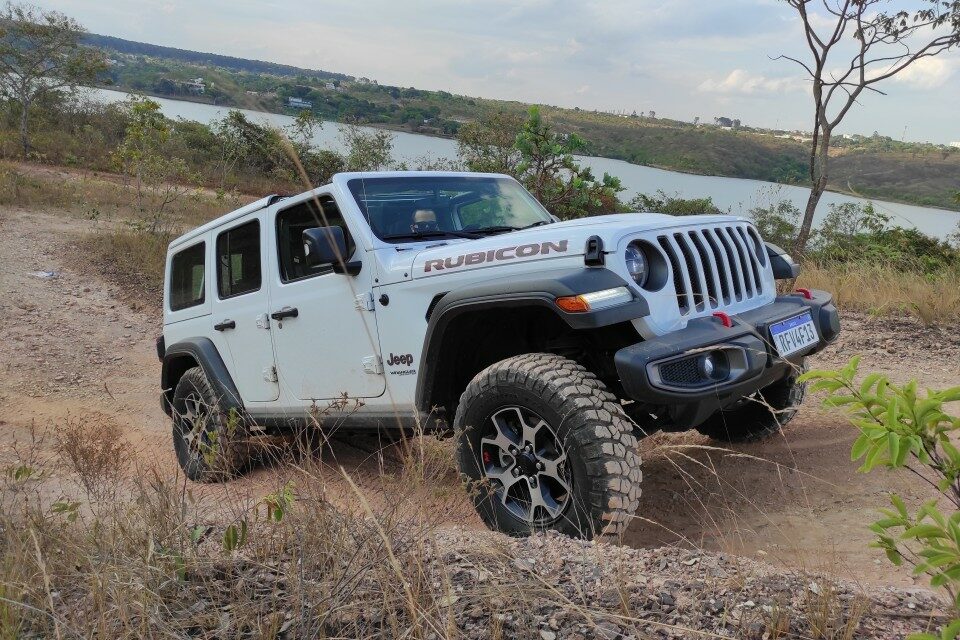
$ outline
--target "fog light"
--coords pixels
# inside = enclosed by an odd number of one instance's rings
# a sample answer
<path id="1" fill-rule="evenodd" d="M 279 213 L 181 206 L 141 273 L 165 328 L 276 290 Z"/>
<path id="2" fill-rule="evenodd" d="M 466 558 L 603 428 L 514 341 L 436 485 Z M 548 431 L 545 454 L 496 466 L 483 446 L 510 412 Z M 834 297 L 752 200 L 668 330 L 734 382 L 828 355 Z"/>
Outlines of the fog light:
<path id="1" fill-rule="evenodd" d="M 708 354 L 700 358 L 699 366 L 700 372 L 704 377 L 712 379 L 716 370 L 716 365 L 712 354 Z"/>
<path id="2" fill-rule="evenodd" d="M 698 360 L 698 368 L 699 372 L 703 377 L 713 381 L 723 381 L 729 377 L 730 367 L 726 354 L 721 350 L 716 350 L 700 356 Z"/>

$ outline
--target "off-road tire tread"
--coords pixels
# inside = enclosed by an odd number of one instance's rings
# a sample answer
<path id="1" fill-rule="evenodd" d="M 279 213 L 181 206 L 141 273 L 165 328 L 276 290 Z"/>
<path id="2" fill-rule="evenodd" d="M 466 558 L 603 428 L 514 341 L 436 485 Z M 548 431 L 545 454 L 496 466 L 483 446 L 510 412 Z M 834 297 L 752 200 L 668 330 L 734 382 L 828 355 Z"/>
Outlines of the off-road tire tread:
<path id="1" fill-rule="evenodd" d="M 805 370 L 805 365 L 801 364 L 799 368 L 780 380 L 757 392 L 760 397 L 739 408 L 729 411 L 719 411 L 697 428 L 699 432 L 715 440 L 732 443 L 749 443 L 763 441 L 779 433 L 796 415 L 804 399 L 806 391 L 806 383 L 797 383 L 797 379 Z"/>
<path id="2" fill-rule="evenodd" d="M 465 410 L 481 395 L 501 385 L 514 385 L 526 388 L 557 409 L 564 422 L 572 421 L 567 437 L 579 443 L 579 452 L 591 479 L 606 478 L 606 482 L 594 482 L 587 493 L 591 532 L 606 537 L 621 535 L 639 506 L 642 475 L 640 457 L 632 423 L 622 409 L 616 397 L 589 371 L 572 360 L 554 354 L 532 353 L 509 358 L 491 365 L 476 375 L 461 396 L 455 419 L 455 428 L 462 430 Z M 481 510 L 481 515 L 490 527 L 495 525 Z M 458 438 L 458 446 L 464 446 L 464 438 Z M 566 445 L 570 456 L 571 444 Z"/>

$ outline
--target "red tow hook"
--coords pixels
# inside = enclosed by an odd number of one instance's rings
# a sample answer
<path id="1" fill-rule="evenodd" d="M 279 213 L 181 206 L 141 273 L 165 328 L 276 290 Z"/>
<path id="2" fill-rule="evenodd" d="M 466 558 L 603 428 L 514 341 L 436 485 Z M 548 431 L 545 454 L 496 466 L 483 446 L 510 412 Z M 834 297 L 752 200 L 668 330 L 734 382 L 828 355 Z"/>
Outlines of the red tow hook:
<path id="1" fill-rule="evenodd" d="M 813 299 L 813 294 L 809 289 L 805 288 L 797 288 L 794 292 L 802 294 L 804 298 L 809 300 Z"/>
<path id="2" fill-rule="evenodd" d="M 720 320 L 724 327 L 729 328 L 733 327 L 733 322 L 729 315 L 721 311 L 716 311 L 712 315 Z"/>

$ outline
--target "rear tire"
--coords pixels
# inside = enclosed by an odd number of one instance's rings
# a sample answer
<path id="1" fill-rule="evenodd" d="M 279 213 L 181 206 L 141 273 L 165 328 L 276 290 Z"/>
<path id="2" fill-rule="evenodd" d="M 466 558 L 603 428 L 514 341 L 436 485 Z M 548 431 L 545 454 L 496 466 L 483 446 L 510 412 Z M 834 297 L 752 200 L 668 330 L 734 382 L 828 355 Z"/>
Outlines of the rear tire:
<path id="1" fill-rule="evenodd" d="M 194 367 L 185 372 L 176 385 L 173 398 L 173 442 L 178 461 L 185 475 L 191 480 L 203 482 L 215 482 L 227 480 L 237 475 L 249 463 L 248 434 L 242 418 L 236 411 L 223 412 L 216 393 L 200 367 Z"/>
<path id="2" fill-rule="evenodd" d="M 802 362 L 799 367 L 791 371 L 787 376 L 757 392 L 754 397 L 745 398 L 739 405 L 726 410 L 720 410 L 697 428 L 699 432 L 715 440 L 731 443 L 742 443 L 762 441 L 780 432 L 782 428 L 794 418 L 804 398 L 806 390 L 806 383 L 798 383 L 797 379 L 805 370 L 805 366 Z"/>
<path id="3" fill-rule="evenodd" d="M 615 398 L 594 375 L 576 363 L 556 355 L 539 353 L 507 358 L 479 372 L 462 394 L 455 419 L 458 463 L 463 474 L 479 486 L 473 500 L 480 516 L 490 528 L 518 537 L 549 529 L 575 537 L 592 538 L 598 535 L 617 535 L 623 532 L 639 505 L 641 474 L 639 454 L 631 423 Z"/>

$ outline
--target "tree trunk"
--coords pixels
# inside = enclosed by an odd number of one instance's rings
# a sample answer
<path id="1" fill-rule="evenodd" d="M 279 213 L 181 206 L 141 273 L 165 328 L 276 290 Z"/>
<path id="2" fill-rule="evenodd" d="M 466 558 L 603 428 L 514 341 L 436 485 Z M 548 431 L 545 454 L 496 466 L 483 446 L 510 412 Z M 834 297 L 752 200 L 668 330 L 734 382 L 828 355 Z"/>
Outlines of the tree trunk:
<path id="1" fill-rule="evenodd" d="M 800 229 L 793 248 L 794 255 L 800 256 L 805 252 L 812 232 L 812 227 L 817 206 L 828 183 L 828 155 L 831 136 L 831 130 L 825 127 L 819 137 L 819 149 L 817 149 L 816 165 L 816 178 L 813 182 Z"/>
<path id="2" fill-rule="evenodd" d="M 25 100 L 22 103 L 19 132 L 22 146 L 23 158 L 26 159 L 30 148 L 28 126 L 28 120 L 29 102 Z"/>

